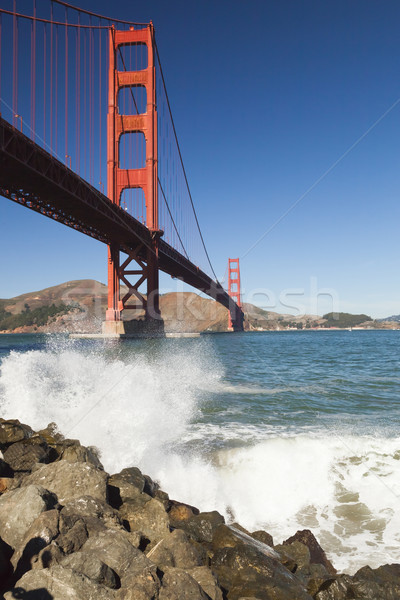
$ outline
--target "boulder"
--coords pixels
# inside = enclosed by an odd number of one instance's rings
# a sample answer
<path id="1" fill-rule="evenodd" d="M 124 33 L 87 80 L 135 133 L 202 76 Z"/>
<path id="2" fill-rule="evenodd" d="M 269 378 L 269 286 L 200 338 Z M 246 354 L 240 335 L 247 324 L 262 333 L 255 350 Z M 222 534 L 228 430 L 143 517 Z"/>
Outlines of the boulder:
<path id="1" fill-rule="evenodd" d="M 249 535 L 255 539 L 263 543 L 272 547 L 273 547 L 273 538 L 270 534 L 263 530 L 258 530 L 253 532 Z"/>
<path id="2" fill-rule="evenodd" d="M 120 589 L 117 593 L 118 600 L 155 600 L 159 598 L 158 594 L 161 584 L 154 569 L 149 569 L 135 575 L 130 576 L 128 585 Z"/>
<path id="3" fill-rule="evenodd" d="M 41 600 L 115 600 L 115 594 L 114 590 L 90 580 L 88 577 L 71 569 L 57 565 L 48 569 L 29 571 L 20 579 L 12 590 L 4 595 L 4 600 L 13 600 L 16 598 L 29 598 Z"/>
<path id="4" fill-rule="evenodd" d="M 64 440 L 64 442 L 58 443 L 56 447 L 61 460 L 73 463 L 79 462 L 84 463 L 88 463 L 99 469 L 103 469 L 103 466 L 98 456 L 98 452 L 96 448 L 83 446 L 76 440 Z"/>
<path id="5" fill-rule="evenodd" d="M 24 441 L 14 443 L 8 447 L 4 454 L 4 458 L 14 471 L 30 472 L 35 463 L 45 463 L 50 461 L 50 454 L 49 449 L 46 443 L 36 443 L 33 437 Z"/>
<path id="6" fill-rule="evenodd" d="M 27 425 L 21 424 L 19 420 L 8 420 L 0 419 L 0 449 L 5 449 L 11 444 L 27 439 L 34 435 L 34 431 Z"/>
<path id="7" fill-rule="evenodd" d="M 162 586 L 159 593 L 159 600 L 209 600 L 209 596 L 205 593 L 196 580 L 183 570 L 175 568 L 168 568 L 164 574 L 162 581 Z"/>
<path id="8" fill-rule="evenodd" d="M 326 556 L 324 551 L 310 530 L 300 530 L 302 531 L 297 531 L 295 535 L 289 538 L 283 542 L 283 545 L 287 545 L 292 543 L 296 541 L 300 542 L 309 548 L 310 555 L 310 563 L 322 564 L 327 570 L 332 575 L 336 574 L 336 570 L 332 564 Z"/>
<path id="9" fill-rule="evenodd" d="M 40 514 L 57 506 L 57 499 L 55 495 L 40 485 L 31 484 L 15 490 L 10 491 L 0 496 L 0 529 L 3 540 L 14 549 L 19 548 L 22 544 L 25 536 L 29 529 Z"/>
<path id="10" fill-rule="evenodd" d="M 185 569 L 188 574 L 195 579 L 205 593 L 209 596 L 211 600 L 223 600 L 223 596 L 217 580 L 215 576 L 209 568 L 205 566 L 201 566 L 190 569 Z"/>
<path id="11" fill-rule="evenodd" d="M 280 563 L 280 555 L 270 547 L 254 539 L 241 531 L 229 526 L 221 525 L 215 532 L 212 544 L 213 555 L 211 562 L 212 570 L 216 572 L 220 585 L 226 591 L 228 600 L 236 600 L 249 597 L 285 600 L 310 600 L 311 598 L 297 578 Z"/>
<path id="12" fill-rule="evenodd" d="M 12 558 L 12 562 L 15 572 L 15 576 L 18 580 L 24 573 L 32 568 L 32 564 L 36 561 L 41 550 L 48 546 L 59 534 L 59 510 L 53 509 L 42 513 L 38 516 L 26 532 L 21 545 L 16 550 Z"/>
<path id="13" fill-rule="evenodd" d="M 214 533 L 219 526 L 225 523 L 224 517 L 216 511 L 208 512 L 202 512 L 197 515 L 193 514 L 188 518 L 179 521 L 173 516 L 177 513 L 170 511 L 168 514 L 171 527 L 183 529 L 186 533 L 199 543 L 211 543 Z"/>
<path id="14" fill-rule="evenodd" d="M 350 598 L 356 599 L 357 598 L 351 591 L 351 586 L 352 580 L 350 576 L 346 575 L 344 575 L 334 578 L 332 577 L 324 582 L 321 586 L 319 591 L 313 596 L 314 600 L 347 600 Z M 361 597 L 361 600 L 384 600 L 381 596 L 369 598 L 368 597 Z"/>
<path id="15" fill-rule="evenodd" d="M 57 539 L 57 544 L 64 554 L 69 554 L 73 552 L 77 552 L 84 545 L 88 538 L 88 533 L 86 525 L 82 518 L 78 518 L 69 529 L 65 525 L 65 523 L 60 523 L 61 535 Z"/>
<path id="16" fill-rule="evenodd" d="M 136 502 L 128 500 L 121 505 L 120 509 L 120 513 L 123 519 L 128 523 L 130 531 L 140 531 L 150 542 L 155 543 L 167 536 L 169 532 L 169 518 L 162 503 L 156 499 L 147 496 L 150 500 L 141 505 Z"/>
<path id="17" fill-rule="evenodd" d="M 115 528 L 120 529 L 123 525 L 122 519 L 119 513 L 106 502 L 88 495 L 73 499 L 62 508 L 61 514 L 63 518 L 69 517 L 76 515 L 84 518 L 86 525 L 93 519 L 101 521 L 107 528 Z"/>
<path id="18" fill-rule="evenodd" d="M 79 551 L 64 558 L 61 563 L 63 567 L 67 567 L 86 576 L 92 581 L 106 586 L 113 589 L 117 588 L 119 583 L 119 578 L 111 568 L 103 562 L 93 553 Z"/>
<path id="19" fill-rule="evenodd" d="M 204 548 L 199 544 L 189 539 L 183 530 L 174 530 L 153 547 L 146 555 L 162 570 L 168 567 L 175 567 L 183 569 L 189 569 L 205 565 L 207 561 L 207 554 Z"/>
<path id="20" fill-rule="evenodd" d="M 61 563 L 65 556 L 56 541 L 52 541 L 49 545 L 42 549 L 39 553 L 36 560 L 32 564 L 32 569 L 40 569 L 49 568 L 57 565 Z"/>
<path id="21" fill-rule="evenodd" d="M 190 505 L 175 501 L 176 500 L 170 500 L 168 509 L 171 525 L 175 527 L 179 527 L 181 522 L 190 519 L 191 517 L 200 513 L 199 509 Z"/>
<path id="22" fill-rule="evenodd" d="M 145 489 L 146 481 L 143 475 L 139 469 L 135 467 L 124 469 L 121 472 L 110 476 L 108 481 L 109 489 L 109 495 L 110 503 L 114 508 L 119 509 L 123 502 L 140 498 Z"/>
<path id="23" fill-rule="evenodd" d="M 107 530 L 87 540 L 82 549 L 85 553 L 89 552 L 93 553 L 103 562 L 114 570 L 120 578 L 122 583 L 130 576 L 140 575 L 142 573 L 154 569 L 154 565 L 152 561 L 145 556 L 141 551 L 132 544 L 129 532 L 114 530 Z"/>
<path id="24" fill-rule="evenodd" d="M 13 484 L 13 478 L 7 477 L 0 477 L 0 495 L 2 494 L 11 488 Z"/>
<path id="25" fill-rule="evenodd" d="M 105 502 L 107 499 L 107 474 L 102 470 L 95 467 L 89 463 L 72 463 L 61 461 L 41 466 L 21 481 L 23 486 L 32 484 L 43 485 L 52 492 L 56 494 L 61 504 L 65 504 L 86 494 L 99 499 Z"/>

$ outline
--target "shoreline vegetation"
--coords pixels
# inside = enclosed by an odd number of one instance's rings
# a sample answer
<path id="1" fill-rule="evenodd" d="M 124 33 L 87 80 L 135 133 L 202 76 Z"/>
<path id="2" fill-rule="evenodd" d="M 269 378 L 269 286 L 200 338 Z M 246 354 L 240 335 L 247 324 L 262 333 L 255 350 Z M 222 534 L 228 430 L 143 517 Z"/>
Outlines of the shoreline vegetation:
<path id="1" fill-rule="evenodd" d="M 82 280 L 69 282 L 9 299 L 0 299 L 0 333 L 100 333 L 107 305 L 107 286 L 93 280 Z M 267 331 L 322 330 L 387 330 L 400 329 L 400 316 L 396 315 L 385 319 L 374 320 L 366 314 L 356 315 L 345 313 L 328 313 L 322 316 L 314 315 L 306 315 L 296 316 L 264 310 L 252 304 L 244 303 L 244 329 L 250 332 Z M 163 320 L 166 332 L 188 332 L 209 333 L 228 331 L 228 312 L 223 306 L 212 300 L 191 292 L 175 292 L 164 294 L 160 297 L 161 316 Z"/>
<path id="2" fill-rule="evenodd" d="M 135 467 L 127 468 L 116 474 L 105 473 L 96 448 L 82 446 L 79 441 L 64 438 L 54 423 L 39 432 L 18 421 L 0 419 L 0 593 L 4 599 L 27 598 L 34 600 L 208 600 L 389 600 L 400 598 L 400 564 L 385 565 L 375 569 L 365 566 L 352 575 L 338 573 L 310 530 L 301 530 L 277 546 L 267 531 L 248 532 L 239 523 L 227 523 L 218 511 L 200 512 L 197 508 L 170 498 L 155 481 Z"/>

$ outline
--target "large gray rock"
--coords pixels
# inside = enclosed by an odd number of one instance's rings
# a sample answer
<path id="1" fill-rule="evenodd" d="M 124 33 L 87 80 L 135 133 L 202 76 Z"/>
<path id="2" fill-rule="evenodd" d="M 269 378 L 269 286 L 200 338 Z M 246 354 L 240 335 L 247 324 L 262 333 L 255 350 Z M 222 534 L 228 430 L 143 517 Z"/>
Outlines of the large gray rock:
<path id="1" fill-rule="evenodd" d="M 183 570 L 175 568 L 168 568 L 164 574 L 162 581 L 162 586 L 159 595 L 159 600 L 209 600 L 209 597 L 200 586 L 195 579 Z"/>
<path id="2" fill-rule="evenodd" d="M 155 564 L 163 570 L 168 567 L 175 567 L 183 569 L 189 569 L 201 566 L 206 564 L 207 554 L 204 548 L 199 544 L 189 539 L 183 530 L 174 530 L 158 543 L 147 553 L 147 557 L 151 559 Z"/>
<path id="3" fill-rule="evenodd" d="M 99 469 L 88 463 L 70 463 L 66 461 L 61 461 L 42 466 L 23 479 L 22 485 L 26 486 L 31 484 L 42 485 L 56 494 L 61 504 L 65 504 L 84 495 L 89 495 L 103 501 L 107 501 L 107 475 L 103 470 Z"/>
<path id="4" fill-rule="evenodd" d="M 61 563 L 63 567 L 67 567 L 86 576 L 92 581 L 106 586 L 113 589 L 117 588 L 118 584 L 118 577 L 114 571 L 97 557 L 94 553 L 84 552 L 79 551 L 65 557 Z"/>
<path id="5" fill-rule="evenodd" d="M 99 459 L 97 449 L 93 447 L 87 447 L 83 446 L 76 440 L 65 440 L 56 445 L 57 451 L 60 455 L 61 460 L 72 463 L 79 462 L 88 463 L 98 468 L 103 469 L 103 466 Z"/>
<path id="6" fill-rule="evenodd" d="M 3 540 L 14 549 L 19 548 L 23 542 L 25 535 L 38 516 L 42 513 L 53 508 L 57 503 L 57 497 L 39 484 L 31 484 L 15 490 L 10 491 L 0 497 L 0 530 Z"/>
<path id="7" fill-rule="evenodd" d="M 45 442 L 40 443 L 40 440 L 35 440 L 35 436 L 27 440 L 15 443 L 9 446 L 4 453 L 4 459 L 15 472 L 29 472 L 35 463 L 45 463 L 50 461 L 50 454 L 48 446 Z"/>
<path id="8" fill-rule="evenodd" d="M 232 527 L 222 525 L 215 531 L 212 544 L 213 554 L 211 563 L 213 569 L 216 573 L 221 587 L 225 589 L 229 600 L 238 600 L 242 598 L 270 598 L 274 600 L 311 600 L 311 596 L 306 592 L 304 587 L 296 577 L 281 564 L 280 555 L 268 546 L 256 540 L 244 533 Z"/>
<path id="9" fill-rule="evenodd" d="M 154 563 L 149 559 L 137 548 L 132 543 L 132 538 L 128 532 L 115 530 L 109 530 L 100 533 L 96 536 L 89 538 L 82 548 L 82 552 L 88 552 L 93 553 L 103 562 L 114 570 L 123 582 L 128 576 L 138 575 L 145 571 L 154 569 Z"/>
<path id="10" fill-rule="evenodd" d="M 84 575 L 76 572 L 74 570 L 57 565 L 48 569 L 29 571 L 20 579 L 12 590 L 4 595 L 4 600 L 15 600 L 15 598 L 30 598 L 38 600 L 115 600 L 115 591 L 105 586 L 100 585 L 92 581 Z"/>
<path id="11" fill-rule="evenodd" d="M 393 565 L 385 565 L 373 570 L 368 566 L 361 569 L 352 577 L 345 575 L 338 576 L 326 581 L 321 585 L 320 589 L 314 596 L 315 600 L 347 600 L 351 598 L 355 600 L 398 600 L 400 597 L 400 565 L 395 564 Z"/>
<path id="12" fill-rule="evenodd" d="M 170 531 L 168 514 L 166 513 L 164 505 L 157 499 L 149 497 L 149 500 L 140 506 L 135 502 L 128 500 L 121 505 L 120 510 L 121 517 L 128 522 L 131 531 L 139 531 L 153 543 L 157 542 L 167 536 Z"/>
<path id="13" fill-rule="evenodd" d="M 29 528 L 25 535 L 21 546 L 17 549 L 12 558 L 12 562 L 15 572 L 15 576 L 19 579 L 24 573 L 32 568 L 32 564 L 37 560 L 39 553 L 55 539 L 59 533 L 59 510 L 53 509 L 42 513 L 38 516 Z"/>
<path id="14" fill-rule="evenodd" d="M 63 518 L 75 515 L 83 518 L 100 520 L 108 528 L 114 528 L 119 529 L 123 526 L 122 519 L 119 513 L 108 504 L 100 499 L 85 495 L 68 502 L 62 509 L 61 514 Z M 84 520 L 87 524 L 88 520 Z"/>
<path id="15" fill-rule="evenodd" d="M 186 570 L 197 582 L 206 594 L 213 600 L 223 600 L 222 592 L 218 584 L 217 580 L 215 576 L 209 568 L 205 566 L 201 566 L 192 569 Z"/>
<path id="16" fill-rule="evenodd" d="M 7 448 L 10 444 L 24 440 L 29 438 L 35 433 L 28 425 L 21 424 L 19 420 L 8 420 L 0 419 L 0 448 L 3 449 Z"/>
<path id="17" fill-rule="evenodd" d="M 308 547 L 310 554 L 310 563 L 322 564 L 328 571 L 332 575 L 336 574 L 336 570 L 332 564 L 326 556 L 324 551 L 310 530 L 302 530 L 296 532 L 296 534 L 292 536 L 283 542 L 283 545 L 287 545 L 291 544 L 296 541 L 300 542 Z"/>
<path id="18" fill-rule="evenodd" d="M 219 526 L 225 523 L 224 517 L 216 511 L 208 512 L 202 512 L 198 514 L 189 514 L 190 508 L 181 509 L 181 514 L 179 514 L 177 509 L 171 510 L 169 513 L 170 527 L 182 529 L 195 540 L 201 543 L 205 542 L 209 543 L 212 541 L 214 533 Z"/>

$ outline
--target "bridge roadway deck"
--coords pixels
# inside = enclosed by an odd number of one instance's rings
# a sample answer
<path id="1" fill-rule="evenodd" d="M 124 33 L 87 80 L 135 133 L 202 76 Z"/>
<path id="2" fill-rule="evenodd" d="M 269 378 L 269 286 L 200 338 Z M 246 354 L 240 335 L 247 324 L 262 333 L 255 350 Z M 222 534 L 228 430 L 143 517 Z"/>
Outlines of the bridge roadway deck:
<path id="1" fill-rule="evenodd" d="M 140 222 L 112 202 L 103 194 L 26 136 L 0 117 L 0 195 L 75 229 L 106 244 L 115 243 L 119 244 L 121 250 L 134 250 L 140 246 L 150 246 L 151 235 L 148 229 Z M 159 269 L 174 277 L 181 278 L 184 282 L 205 293 L 233 311 L 238 307 L 221 286 L 161 238 L 159 246 Z"/>

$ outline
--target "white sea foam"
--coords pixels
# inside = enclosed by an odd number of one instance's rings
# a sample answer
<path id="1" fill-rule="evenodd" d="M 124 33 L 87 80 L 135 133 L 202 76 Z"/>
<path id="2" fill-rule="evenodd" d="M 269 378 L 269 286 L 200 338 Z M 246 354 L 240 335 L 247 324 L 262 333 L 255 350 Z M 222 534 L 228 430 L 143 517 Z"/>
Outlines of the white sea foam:
<path id="1" fill-rule="evenodd" d="M 100 449 L 106 471 L 114 472 L 126 466 L 136 465 L 159 481 L 171 497 L 197 505 L 203 510 L 219 510 L 251 530 L 265 527 L 279 543 L 298 529 L 311 528 L 337 568 L 351 572 L 366 564 L 374 567 L 387 562 L 400 562 L 400 439 L 344 434 L 333 429 L 293 434 L 280 429 L 243 423 L 220 426 L 216 423 L 193 424 L 200 411 L 205 389 L 217 389 L 221 381 L 221 371 L 213 356 L 199 344 L 190 354 L 176 350 L 151 357 L 133 353 L 123 360 L 110 359 L 102 352 L 90 353 L 71 347 L 11 354 L 2 361 L 0 375 L 0 412 L 5 418 L 18 418 L 38 430 L 54 420 L 66 436 L 79 438 L 85 445 L 95 445 Z M 199 440 L 198 448 L 214 448 L 214 452 L 201 454 L 193 440 Z M 232 448 L 231 440 L 241 441 L 241 447 Z"/>

